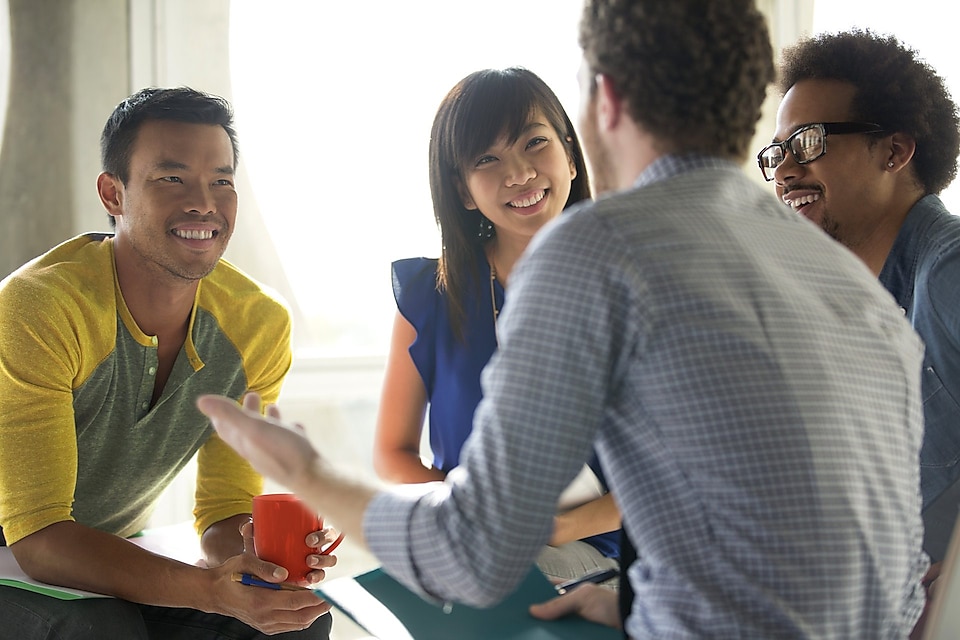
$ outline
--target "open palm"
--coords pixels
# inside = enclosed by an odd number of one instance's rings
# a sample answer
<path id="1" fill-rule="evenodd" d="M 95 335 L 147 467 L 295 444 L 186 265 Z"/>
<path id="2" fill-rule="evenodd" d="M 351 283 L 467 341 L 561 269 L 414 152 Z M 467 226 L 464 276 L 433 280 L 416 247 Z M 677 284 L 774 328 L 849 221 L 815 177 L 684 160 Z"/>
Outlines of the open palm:
<path id="1" fill-rule="evenodd" d="M 242 456 L 247 459 L 258 472 L 292 489 L 298 482 L 303 480 L 318 455 L 298 425 L 286 426 L 280 420 L 279 410 L 273 405 L 267 407 L 267 417 L 261 415 L 260 397 L 252 393 L 245 396 L 242 409 L 234 401 L 226 397 L 209 395 L 199 398 L 197 404 L 200 411 L 209 417 L 219 436 Z"/>

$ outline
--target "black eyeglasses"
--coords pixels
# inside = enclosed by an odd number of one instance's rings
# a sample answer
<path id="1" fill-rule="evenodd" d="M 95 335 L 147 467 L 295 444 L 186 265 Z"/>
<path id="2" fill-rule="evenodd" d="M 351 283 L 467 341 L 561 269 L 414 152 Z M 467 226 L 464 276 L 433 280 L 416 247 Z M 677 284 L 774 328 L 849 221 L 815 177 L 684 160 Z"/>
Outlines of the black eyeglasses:
<path id="1" fill-rule="evenodd" d="M 877 124 L 857 122 L 834 122 L 832 123 L 819 123 L 806 125 L 798 129 L 782 142 L 773 143 L 763 148 L 757 156 L 759 166 L 766 181 L 773 181 L 776 168 L 784 161 L 788 148 L 797 164 L 807 164 L 816 160 L 826 153 L 826 137 L 832 134 L 881 133 L 885 130 Z"/>

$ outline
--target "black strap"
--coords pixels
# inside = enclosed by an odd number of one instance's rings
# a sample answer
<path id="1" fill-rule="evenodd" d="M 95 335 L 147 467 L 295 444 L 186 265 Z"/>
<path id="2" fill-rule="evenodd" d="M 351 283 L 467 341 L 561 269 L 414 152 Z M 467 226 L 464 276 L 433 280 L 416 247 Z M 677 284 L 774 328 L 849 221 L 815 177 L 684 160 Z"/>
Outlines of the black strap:
<path id="1" fill-rule="evenodd" d="M 628 569 L 637 558 L 636 551 L 626 532 L 626 528 L 621 528 L 620 545 L 620 570 L 619 603 L 620 613 L 622 625 L 624 629 L 624 638 L 628 638 L 626 631 L 626 620 L 630 613 L 634 599 L 634 593 L 630 584 L 628 576 Z"/>

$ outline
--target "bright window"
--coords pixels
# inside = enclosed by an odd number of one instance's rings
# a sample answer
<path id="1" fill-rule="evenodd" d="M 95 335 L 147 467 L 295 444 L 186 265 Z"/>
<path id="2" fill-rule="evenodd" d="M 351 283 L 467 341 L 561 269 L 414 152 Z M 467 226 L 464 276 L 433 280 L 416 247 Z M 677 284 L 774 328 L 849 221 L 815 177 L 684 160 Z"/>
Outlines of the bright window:
<path id="1" fill-rule="evenodd" d="M 393 259 L 415 256 L 438 257 L 440 249 L 429 190 L 427 159 L 430 129 L 435 111 L 446 92 L 467 73 L 488 67 L 525 66 L 539 75 L 555 90 L 574 120 L 578 102 L 576 74 L 581 56 L 576 36 L 582 0 L 454 2 L 447 0 L 422 0 L 412 3 L 378 0 L 360 3 L 330 3 L 313 0 L 279 0 L 271 3 L 235 2 L 231 4 L 231 59 L 233 95 L 242 154 L 260 208 L 320 356 L 385 354 L 395 309 L 388 268 Z"/>
<path id="2" fill-rule="evenodd" d="M 263 3 L 231 2 L 231 77 L 244 165 L 249 172 L 258 204 L 306 322 L 300 330 L 310 335 L 313 354 L 328 357 L 385 354 L 395 307 L 390 287 L 389 264 L 394 259 L 419 255 L 439 256 L 439 236 L 433 218 L 427 171 L 428 137 L 435 110 L 448 89 L 469 72 L 488 67 L 524 66 L 539 74 L 557 93 L 575 122 L 579 95 L 575 78 L 581 57 L 576 36 L 582 0 L 490 0 L 480 3 L 422 0 L 413 3 L 379 0 L 361 3 L 329 3 L 312 0 L 276 0 L 265 11 Z M 933 19 L 942 14 L 942 4 L 934 0 L 914 0 L 906 14 L 903 3 L 884 0 L 817 1 L 814 12 L 814 32 L 831 31 L 858 26 L 893 33 L 915 48 L 959 90 L 960 59 L 951 54 L 951 21 Z M 950 210 L 960 213 L 960 187 L 954 186 L 942 195 Z"/>

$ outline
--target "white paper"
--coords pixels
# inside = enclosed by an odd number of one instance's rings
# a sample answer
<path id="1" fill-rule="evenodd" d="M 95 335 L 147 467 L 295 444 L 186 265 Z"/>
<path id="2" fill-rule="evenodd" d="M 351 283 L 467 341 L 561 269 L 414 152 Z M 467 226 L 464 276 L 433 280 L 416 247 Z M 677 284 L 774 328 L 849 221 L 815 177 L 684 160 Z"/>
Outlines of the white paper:
<path id="1" fill-rule="evenodd" d="M 604 490 L 599 479 L 589 466 L 585 464 L 580 472 L 561 495 L 558 501 L 558 511 L 564 512 L 603 496 Z"/>
<path id="2" fill-rule="evenodd" d="M 378 638 L 394 640 L 414 640 L 404 624 L 386 606 L 351 577 L 342 577 L 323 584 L 321 595 L 325 596 L 366 631 Z"/>

